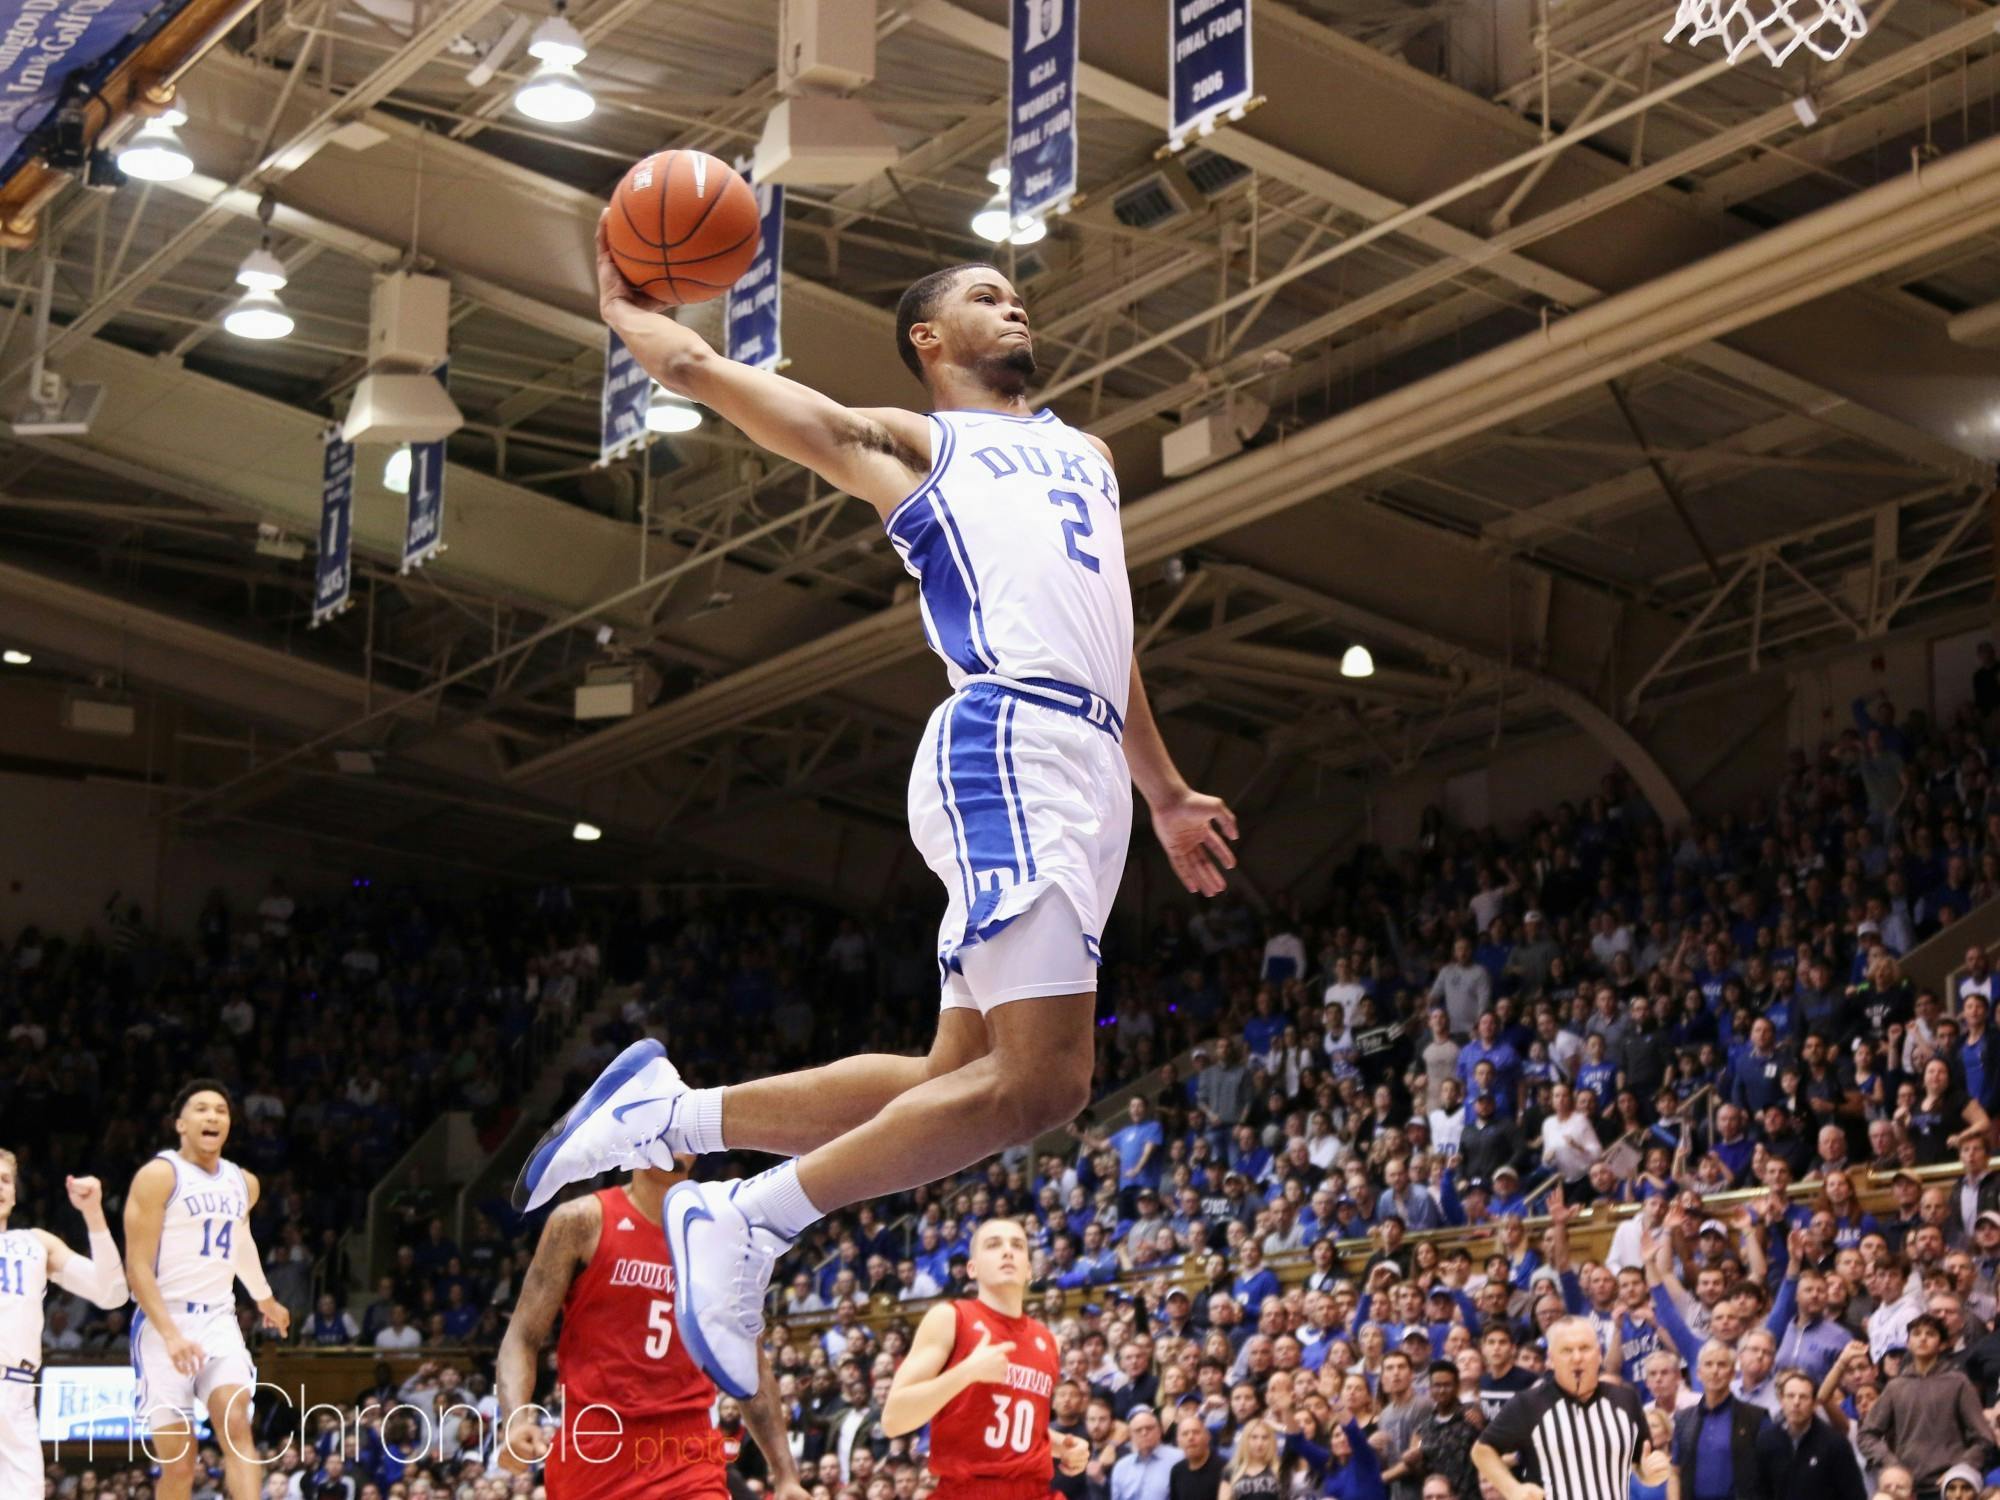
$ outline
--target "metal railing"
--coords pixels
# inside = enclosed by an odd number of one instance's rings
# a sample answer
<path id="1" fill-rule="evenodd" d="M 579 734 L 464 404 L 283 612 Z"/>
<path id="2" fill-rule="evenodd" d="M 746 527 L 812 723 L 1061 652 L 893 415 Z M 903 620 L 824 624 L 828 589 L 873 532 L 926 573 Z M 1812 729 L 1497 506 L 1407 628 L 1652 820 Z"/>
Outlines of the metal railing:
<path id="1" fill-rule="evenodd" d="M 1123 1291 L 1141 1297 L 1148 1286 L 1160 1282 L 1196 1293 L 1198 1269 L 1184 1263 L 1171 1274 L 1158 1271 L 1126 1273 L 1063 1295 L 1093 1302 Z M 1616 1204 L 1607 1213 L 1597 1204 L 1568 1227 L 1574 1252 L 1580 1256 L 1599 1254 L 1620 1222 L 1642 1211 L 1640 1204 Z M 1410 1233 L 1403 1242 L 1405 1249 L 1423 1241 L 1436 1244 L 1442 1254 L 1462 1246 L 1473 1249 L 1476 1261 L 1482 1242 L 1496 1243 L 1495 1226 L 1489 1224 Z M 898 1321 L 915 1322 L 937 1299 L 896 1303 L 880 1297 L 857 1309 L 857 1321 L 879 1328 Z M 1286 1289 L 1302 1283 L 1313 1269 L 1310 1249 L 1269 1254 L 1264 1261 Z M 1380 1248 L 1375 1240 L 1363 1237 L 1335 1241 L 1336 1265 L 1342 1274 L 1359 1279 L 1369 1258 Z M 1905 1169 L 1893 1167 L 1880 1172 L 1868 1171 L 1858 1195 L 1862 1207 L 1874 1211 L 1895 1207 L 1890 1182 Z M 1759 1186 L 1703 1196 L 1703 1213 L 1709 1217 L 1726 1218 L 1734 1209 L 1768 1197 L 1770 1189 Z M 789 1337 L 809 1336 L 833 1323 L 831 1312 L 790 1316 L 780 1321 Z M 1950 1163 L 1910 1169 L 1921 1182 L 1948 1181 L 1962 1177 L 1962 1165 Z M 1811 1177 L 1788 1187 L 1787 1196 L 1794 1201 L 1816 1197 L 1821 1189 L 1821 1179 Z M 1552 1221 L 1545 1214 L 1524 1220 L 1530 1231 L 1548 1227 Z"/>

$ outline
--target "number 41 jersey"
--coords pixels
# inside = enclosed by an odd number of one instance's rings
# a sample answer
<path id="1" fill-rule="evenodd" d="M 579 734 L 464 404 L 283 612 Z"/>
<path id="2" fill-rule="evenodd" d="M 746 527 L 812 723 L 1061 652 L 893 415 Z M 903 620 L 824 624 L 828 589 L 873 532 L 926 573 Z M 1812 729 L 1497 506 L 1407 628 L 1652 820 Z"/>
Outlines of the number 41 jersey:
<path id="1" fill-rule="evenodd" d="M 945 660 L 954 689 L 970 677 L 995 676 L 1019 681 L 1050 680 L 1092 690 L 1124 715 L 1130 679 L 1133 625 L 1115 474 L 1084 435 L 1045 410 L 1029 418 L 974 410 L 932 413 L 933 465 L 927 478 L 888 518 L 885 529 L 908 570 L 918 581 L 927 644 Z"/>
<path id="2" fill-rule="evenodd" d="M 985 1491 L 998 1495 L 1049 1489 L 1054 1468 L 1049 1433 L 1052 1393 L 1060 1371 L 1056 1341 L 1043 1324 L 1031 1317 L 1009 1318 L 976 1298 L 953 1303 L 957 1321 L 956 1336 L 947 1369 L 963 1361 L 987 1335 L 993 1343 L 1013 1342 L 1005 1383 L 978 1383 L 965 1388 L 932 1419 L 928 1467 L 944 1484 L 942 1493 L 973 1494 Z"/>

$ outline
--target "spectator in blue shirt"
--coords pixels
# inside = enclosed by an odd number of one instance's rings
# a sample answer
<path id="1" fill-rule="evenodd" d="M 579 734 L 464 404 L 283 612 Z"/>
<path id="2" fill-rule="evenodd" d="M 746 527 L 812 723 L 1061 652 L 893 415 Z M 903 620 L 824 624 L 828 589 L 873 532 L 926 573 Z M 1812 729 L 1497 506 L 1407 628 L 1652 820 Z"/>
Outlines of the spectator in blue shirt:
<path id="1" fill-rule="evenodd" d="M 1255 1000 L 1255 1013 L 1244 1023 L 1243 1034 L 1245 1045 L 1250 1055 L 1259 1057 L 1268 1056 L 1276 1040 L 1290 1023 L 1288 1017 L 1274 1013 L 1273 996 L 1269 987 L 1260 987 Z"/>
<path id="2" fill-rule="evenodd" d="M 1158 1121 L 1152 1118 L 1145 1097 L 1135 1095 L 1127 1104 L 1128 1123 L 1110 1135 L 1107 1142 L 1119 1157 L 1119 1187 L 1121 1201 L 1130 1203 L 1142 1187 L 1157 1189 L 1161 1182 L 1165 1155 L 1163 1130 Z"/>
<path id="3" fill-rule="evenodd" d="M 1393 1215 L 1400 1218 L 1410 1232 L 1446 1228 L 1446 1217 L 1440 1204 L 1425 1185 L 1411 1182 L 1408 1162 L 1400 1157 L 1392 1157 L 1385 1164 L 1383 1170 L 1386 1187 L 1379 1196 L 1374 1217 L 1378 1222 Z"/>
<path id="4" fill-rule="evenodd" d="M 1776 1031 L 1769 1019 L 1759 1015 L 1752 1024 L 1750 1048 L 1739 1056 L 1732 1068 L 1730 1101 L 1755 1116 L 1770 1106 L 1785 1104 L 1785 1092 L 1780 1078 L 1790 1059 L 1776 1046 Z"/>
<path id="5" fill-rule="evenodd" d="M 1239 1252 L 1239 1271 L 1231 1286 L 1232 1296 L 1242 1307 L 1247 1318 L 1255 1321 L 1266 1298 L 1281 1295 L 1281 1285 L 1276 1275 L 1264 1264 L 1261 1246 L 1254 1237 L 1245 1240 Z"/>
<path id="6" fill-rule="evenodd" d="M 1130 1450 L 1113 1465 L 1109 1480 L 1109 1500 L 1168 1500 L 1171 1472 L 1185 1457 L 1178 1448 L 1161 1442 L 1162 1430 L 1158 1416 L 1150 1406 L 1141 1404 L 1133 1407 L 1126 1415 Z"/>
<path id="7" fill-rule="evenodd" d="M 1518 1112 L 1518 1092 L 1523 1063 L 1521 1055 L 1499 1038 L 1499 1018 L 1489 1009 L 1478 1017 L 1473 1038 L 1462 1047 L 1456 1065 L 1457 1074 L 1466 1086 L 1468 1097 L 1474 1093 L 1474 1069 L 1481 1060 L 1491 1062 L 1494 1070 L 1494 1089 L 1499 1112 L 1510 1117 Z"/>

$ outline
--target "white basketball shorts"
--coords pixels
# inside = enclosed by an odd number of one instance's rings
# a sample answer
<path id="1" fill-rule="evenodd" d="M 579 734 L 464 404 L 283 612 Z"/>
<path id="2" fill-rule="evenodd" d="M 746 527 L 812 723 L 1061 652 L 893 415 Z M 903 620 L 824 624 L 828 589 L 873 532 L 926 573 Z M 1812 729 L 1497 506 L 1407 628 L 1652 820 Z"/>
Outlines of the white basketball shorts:
<path id="1" fill-rule="evenodd" d="M 43 1450 L 39 1442 L 35 1385 L 14 1381 L 0 1381 L 0 1496 L 25 1496 L 39 1500 L 45 1489 Z"/>
<path id="2" fill-rule="evenodd" d="M 1122 879 L 1133 819 L 1130 776 L 1119 739 L 1123 727 L 1108 701 L 1086 690 L 1055 682 L 1010 683 L 975 677 L 935 710 L 920 742 L 910 781 L 908 804 L 913 840 L 948 895 L 938 943 L 943 1008 L 992 1006 L 1017 999 L 1095 991 L 1101 930 Z M 1064 900 L 1039 900 L 1056 891 Z"/>
<path id="3" fill-rule="evenodd" d="M 255 1387 L 257 1371 L 244 1343 L 233 1305 L 205 1307 L 174 1303 L 174 1320 L 181 1333 L 201 1347 L 206 1357 L 192 1377 L 177 1371 L 168 1356 L 164 1339 L 142 1312 L 136 1312 L 129 1339 L 136 1379 L 136 1414 L 141 1431 L 153 1431 L 197 1422 L 213 1392 L 227 1386 Z"/>

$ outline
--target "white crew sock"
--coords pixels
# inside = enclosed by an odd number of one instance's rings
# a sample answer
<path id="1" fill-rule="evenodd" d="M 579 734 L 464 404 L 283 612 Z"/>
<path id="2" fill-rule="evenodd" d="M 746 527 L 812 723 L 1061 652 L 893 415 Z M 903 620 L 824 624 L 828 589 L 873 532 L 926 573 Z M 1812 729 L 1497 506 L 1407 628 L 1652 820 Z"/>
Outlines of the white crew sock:
<path id="1" fill-rule="evenodd" d="M 768 1229 L 788 1241 L 796 1239 L 804 1230 L 823 1216 L 822 1211 L 813 1204 L 800 1183 L 797 1160 L 793 1158 L 746 1181 L 735 1192 L 732 1200 L 751 1225 Z"/>
<path id="2" fill-rule="evenodd" d="M 726 1150 L 722 1132 L 722 1087 L 694 1089 L 685 1097 L 671 1133 L 676 1149 L 685 1154 L 702 1155 Z"/>

